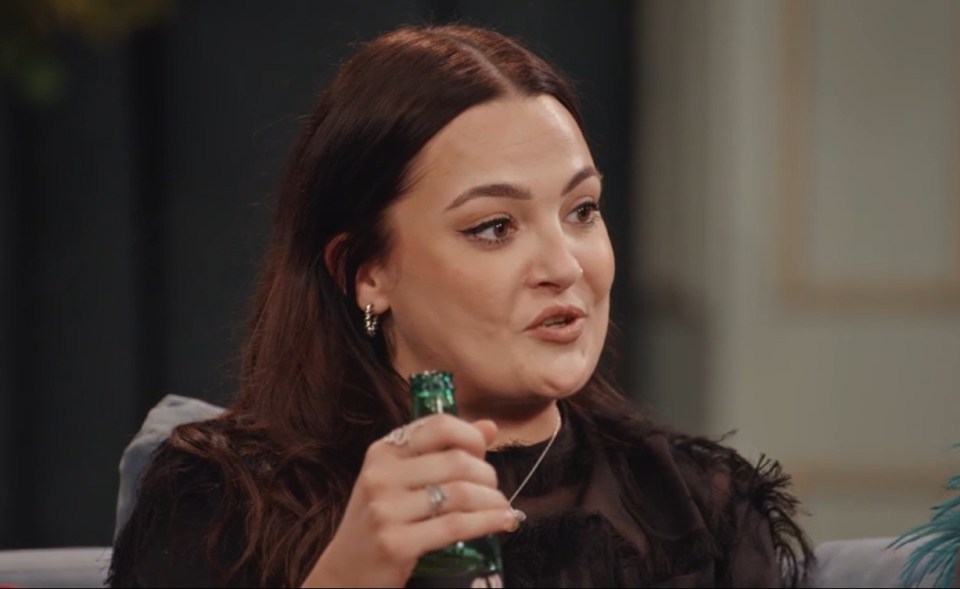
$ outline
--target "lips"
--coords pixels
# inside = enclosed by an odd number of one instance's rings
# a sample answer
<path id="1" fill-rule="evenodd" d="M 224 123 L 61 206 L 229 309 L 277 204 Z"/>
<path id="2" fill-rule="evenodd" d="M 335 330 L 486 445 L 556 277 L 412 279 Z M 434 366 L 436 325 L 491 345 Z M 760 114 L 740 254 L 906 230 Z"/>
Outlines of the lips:
<path id="1" fill-rule="evenodd" d="M 534 321 L 526 328 L 527 332 L 538 339 L 555 343 L 569 343 L 578 339 L 583 332 L 585 312 L 575 306 L 551 306 L 540 313 Z"/>
<path id="2" fill-rule="evenodd" d="M 556 327 L 566 325 L 572 323 L 586 316 L 585 312 L 578 308 L 573 306 L 560 306 L 558 305 L 549 307 L 540 313 L 527 328 L 528 330 L 543 327 Z"/>

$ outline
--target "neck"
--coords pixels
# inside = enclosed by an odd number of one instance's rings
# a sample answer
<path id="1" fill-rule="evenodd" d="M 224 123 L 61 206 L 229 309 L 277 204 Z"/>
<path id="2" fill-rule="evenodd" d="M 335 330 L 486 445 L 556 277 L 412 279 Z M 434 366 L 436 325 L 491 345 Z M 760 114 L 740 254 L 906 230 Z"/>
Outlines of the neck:
<path id="1" fill-rule="evenodd" d="M 469 420 L 485 418 L 494 420 L 499 429 L 490 448 L 494 449 L 509 445 L 531 445 L 544 442 L 551 438 L 556 431 L 561 419 L 559 409 L 555 400 L 550 400 L 547 404 L 536 407 L 510 407 L 498 412 L 486 411 L 482 413 L 469 411 L 464 407 L 460 408 L 461 416 Z"/>

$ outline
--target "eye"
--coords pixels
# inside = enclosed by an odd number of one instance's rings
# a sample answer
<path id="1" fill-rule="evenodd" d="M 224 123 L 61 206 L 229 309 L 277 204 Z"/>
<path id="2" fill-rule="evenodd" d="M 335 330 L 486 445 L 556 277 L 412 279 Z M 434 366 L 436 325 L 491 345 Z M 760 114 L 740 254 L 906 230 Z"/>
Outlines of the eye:
<path id="1" fill-rule="evenodd" d="M 580 204 L 570 213 L 573 221 L 582 225 L 589 225 L 594 223 L 599 216 L 599 204 L 595 201 L 591 200 Z"/>
<path id="2" fill-rule="evenodd" d="M 498 245 L 507 241 L 515 230 L 512 220 L 506 217 L 501 217 L 485 221 L 463 231 L 465 235 L 486 245 Z"/>

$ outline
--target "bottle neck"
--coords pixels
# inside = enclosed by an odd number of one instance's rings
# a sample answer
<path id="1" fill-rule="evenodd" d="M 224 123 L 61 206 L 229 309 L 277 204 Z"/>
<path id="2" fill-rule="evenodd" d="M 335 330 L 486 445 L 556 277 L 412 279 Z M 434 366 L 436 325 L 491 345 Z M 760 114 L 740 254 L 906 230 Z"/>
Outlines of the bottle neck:
<path id="1" fill-rule="evenodd" d="M 413 395 L 412 418 L 416 419 L 427 415 L 443 413 L 457 415 L 457 409 L 452 392 L 441 392 L 441 393 L 430 391 L 430 392 L 418 394 L 416 391 Z"/>
<path id="2" fill-rule="evenodd" d="M 411 411 L 413 420 L 424 416 L 442 413 L 456 415 L 458 414 L 451 374 L 442 372 L 429 372 L 412 376 L 410 389 L 412 405 Z"/>

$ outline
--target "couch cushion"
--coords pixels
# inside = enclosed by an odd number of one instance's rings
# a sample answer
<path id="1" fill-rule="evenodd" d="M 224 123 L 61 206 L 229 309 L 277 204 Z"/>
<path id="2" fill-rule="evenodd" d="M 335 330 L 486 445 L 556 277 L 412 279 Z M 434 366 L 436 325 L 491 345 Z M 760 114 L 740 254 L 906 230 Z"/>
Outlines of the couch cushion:
<path id="1" fill-rule="evenodd" d="M 135 501 L 138 482 L 152 455 L 157 446 L 168 438 L 173 429 L 182 424 L 210 419 L 222 413 L 225 409 L 198 399 L 174 395 L 167 395 L 149 412 L 141 428 L 124 450 L 119 464 L 120 480 L 117 504 L 114 537 L 119 533 L 129 516 Z"/>
<path id="2" fill-rule="evenodd" d="M 816 546 L 817 565 L 812 572 L 808 583 L 808 587 L 901 587 L 900 573 L 916 544 L 908 544 L 899 548 L 891 548 L 895 538 L 878 537 L 827 541 Z M 933 587 L 933 578 L 924 578 L 917 587 Z"/>
<path id="3" fill-rule="evenodd" d="M 56 548 L 13 550 L 0 551 L 0 584 L 24 587 L 54 587 L 87 588 L 103 587 L 111 556 L 111 549 L 107 547 L 79 547 L 75 548 Z"/>

